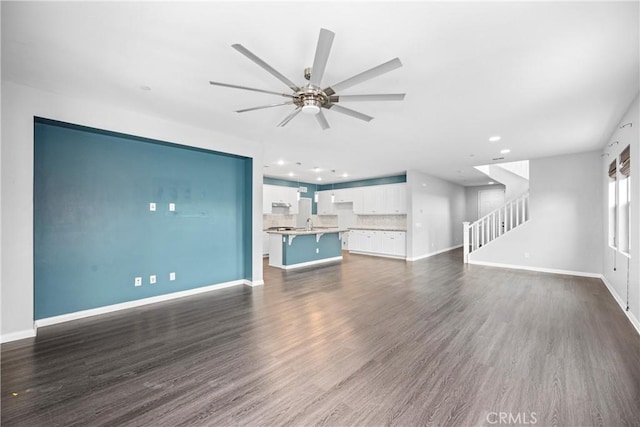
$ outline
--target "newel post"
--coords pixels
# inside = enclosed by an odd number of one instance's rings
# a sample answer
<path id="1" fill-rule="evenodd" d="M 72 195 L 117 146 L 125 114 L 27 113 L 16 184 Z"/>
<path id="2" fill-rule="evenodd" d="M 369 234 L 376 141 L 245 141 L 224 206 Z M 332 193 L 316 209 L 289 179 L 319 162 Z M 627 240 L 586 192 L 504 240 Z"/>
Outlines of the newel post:
<path id="1" fill-rule="evenodd" d="M 468 263 L 469 251 L 469 236 L 470 222 L 463 222 L 463 261 L 465 264 Z"/>

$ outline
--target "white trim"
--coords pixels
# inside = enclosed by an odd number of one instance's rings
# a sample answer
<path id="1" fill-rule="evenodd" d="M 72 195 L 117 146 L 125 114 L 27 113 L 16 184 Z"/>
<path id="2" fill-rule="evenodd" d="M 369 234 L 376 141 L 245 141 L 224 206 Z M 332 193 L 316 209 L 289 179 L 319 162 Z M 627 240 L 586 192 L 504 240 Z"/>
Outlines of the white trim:
<path id="1" fill-rule="evenodd" d="M 254 281 L 245 280 L 244 283 L 246 285 L 251 287 L 255 287 L 259 286 L 264 285 L 264 280 L 260 280 Z"/>
<path id="2" fill-rule="evenodd" d="M 299 263 L 298 264 L 286 265 L 278 266 L 272 265 L 273 267 L 280 268 L 286 270 L 294 269 L 313 265 L 321 264 L 334 261 L 340 261 L 344 258 L 342 256 L 338 256 L 338 257 L 327 258 L 314 261 Z"/>
<path id="3" fill-rule="evenodd" d="M 418 256 L 418 257 L 409 258 L 405 259 L 410 262 L 416 261 L 434 256 L 446 252 L 456 249 L 460 248 L 464 245 L 461 244 L 459 245 L 453 246 L 448 248 L 442 249 L 435 252 L 423 255 Z"/>
<path id="4" fill-rule="evenodd" d="M 240 285 L 245 285 L 249 281 L 243 280 L 236 280 L 228 282 L 202 287 L 146 298 L 86 310 L 40 319 L 35 321 L 35 328 L 43 327 L 74 320 L 113 312 L 165 301 L 181 298 L 224 288 Z"/>
<path id="5" fill-rule="evenodd" d="M 34 326 L 34 329 L 30 329 L 11 333 L 5 334 L 0 336 L 0 342 L 3 343 L 19 340 L 27 338 L 31 338 L 36 336 L 36 329 Z"/>
<path id="6" fill-rule="evenodd" d="M 612 286 L 608 281 L 604 275 L 601 275 L 600 278 L 603 282 L 608 290 L 620 307 L 623 312 L 627 317 L 630 321 L 638 333 L 640 335 L 640 323 L 636 317 L 635 317 L 631 311 L 626 311 L 626 304 L 623 299 L 619 296 Z"/>
<path id="7" fill-rule="evenodd" d="M 581 272 L 575 271 L 556 269 L 526 266 L 506 264 L 489 262 L 481 261 L 475 261 L 469 260 L 469 264 L 484 266 L 513 269 L 523 270 L 547 273 L 556 274 L 569 275 L 574 276 L 596 278 L 600 278 L 603 276 L 599 273 Z"/>
<path id="8" fill-rule="evenodd" d="M 369 252 L 363 251 L 355 251 L 349 250 L 349 254 L 354 254 L 372 256 L 373 256 L 396 259 L 406 259 L 406 257 L 404 256 L 400 256 L 382 253 Z"/>

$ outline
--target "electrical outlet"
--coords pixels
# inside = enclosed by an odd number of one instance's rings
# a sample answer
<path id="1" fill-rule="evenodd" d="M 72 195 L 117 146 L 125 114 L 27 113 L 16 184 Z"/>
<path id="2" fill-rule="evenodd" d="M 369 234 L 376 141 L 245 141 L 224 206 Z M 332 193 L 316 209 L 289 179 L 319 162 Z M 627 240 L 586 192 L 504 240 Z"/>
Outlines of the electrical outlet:
<path id="1" fill-rule="evenodd" d="M 150 284 L 155 284 L 156 282 L 156 275 L 150 275 L 150 276 L 149 280 Z"/>
<path id="2" fill-rule="evenodd" d="M 169 279 L 170 281 L 174 281 L 176 278 L 176 274 L 175 272 L 171 272 L 169 275 Z"/>
<path id="3" fill-rule="evenodd" d="M 175 211 L 175 203 L 170 203 L 169 206 L 169 211 L 171 211 L 171 212 Z"/>
<path id="4" fill-rule="evenodd" d="M 135 286 L 137 287 L 142 286 L 142 277 L 135 277 L 134 283 L 134 287 Z"/>
<path id="5" fill-rule="evenodd" d="M 152 211 L 156 211 L 156 203 L 152 202 L 149 205 L 149 210 Z"/>

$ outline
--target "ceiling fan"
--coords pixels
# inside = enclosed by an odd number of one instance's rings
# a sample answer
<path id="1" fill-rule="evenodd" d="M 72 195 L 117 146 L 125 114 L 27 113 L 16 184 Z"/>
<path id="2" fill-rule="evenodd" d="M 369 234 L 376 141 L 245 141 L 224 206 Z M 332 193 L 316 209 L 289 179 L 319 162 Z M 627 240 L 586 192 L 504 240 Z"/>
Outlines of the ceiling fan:
<path id="1" fill-rule="evenodd" d="M 277 125 L 282 128 L 301 112 L 314 115 L 323 130 L 329 129 L 329 125 L 322 111 L 323 108 L 338 112 L 367 122 L 373 119 L 373 117 L 342 106 L 337 103 L 353 101 L 401 101 L 405 98 L 405 93 L 381 94 L 346 95 L 337 95 L 343 90 L 393 70 L 402 66 L 401 60 L 396 58 L 358 74 L 345 80 L 322 89 L 321 85 L 323 76 L 335 34 L 328 30 L 321 28 L 312 67 L 304 69 L 304 77 L 309 82 L 302 86 L 297 85 L 239 43 L 231 46 L 264 69 L 289 87 L 293 93 L 285 93 L 225 83 L 210 81 L 211 85 L 240 89 L 277 95 L 291 99 L 286 102 L 255 107 L 235 111 L 239 113 L 293 104 L 296 108 Z"/>

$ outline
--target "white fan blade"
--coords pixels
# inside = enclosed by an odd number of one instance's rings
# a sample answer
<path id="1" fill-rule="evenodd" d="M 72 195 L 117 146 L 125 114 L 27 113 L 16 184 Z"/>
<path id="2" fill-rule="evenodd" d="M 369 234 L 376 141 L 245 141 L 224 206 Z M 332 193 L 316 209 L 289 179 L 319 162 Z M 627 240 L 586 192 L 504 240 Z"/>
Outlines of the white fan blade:
<path id="1" fill-rule="evenodd" d="M 252 91 L 264 93 L 277 95 L 285 97 L 293 98 L 293 95 L 281 93 L 273 91 L 266 90 L 254 88 L 243 86 L 217 82 L 211 81 L 209 82 L 212 86 L 213 85 L 232 88 Z"/>
<path id="2" fill-rule="evenodd" d="M 276 126 L 281 127 L 283 127 L 292 120 L 295 116 L 301 112 L 301 107 L 298 107 L 281 122 Z"/>
<path id="3" fill-rule="evenodd" d="M 399 58 L 394 58 L 394 59 L 365 71 L 343 81 L 329 87 L 325 92 L 329 95 L 333 95 L 334 93 L 338 93 L 347 88 L 356 85 L 365 81 L 386 73 L 403 66 Z"/>
<path id="4" fill-rule="evenodd" d="M 374 118 L 372 117 L 364 114 L 341 106 L 336 104 L 330 104 L 327 108 L 340 113 L 369 122 Z"/>
<path id="5" fill-rule="evenodd" d="M 316 49 L 315 56 L 311 72 L 310 84 L 317 86 L 320 86 L 324 73 L 333 41 L 335 34 L 329 30 L 321 29 L 320 32 Z"/>
<path id="6" fill-rule="evenodd" d="M 323 130 L 330 128 L 330 127 L 327 120 L 322 111 L 319 111 L 318 114 L 315 115 L 318 122 Z"/>
<path id="7" fill-rule="evenodd" d="M 264 61 L 240 44 L 235 44 L 231 46 L 244 55 L 264 69 L 284 83 L 289 87 L 295 92 L 299 90 L 298 86 L 286 77 L 280 73 Z"/>
<path id="8" fill-rule="evenodd" d="M 398 94 L 376 94 L 354 95 L 336 95 L 334 100 L 333 95 L 331 98 L 331 102 L 348 102 L 371 101 L 400 101 L 404 100 L 405 95 L 403 92 Z"/>
<path id="9" fill-rule="evenodd" d="M 238 110 L 236 110 L 237 113 L 241 113 L 246 112 L 275 107 L 280 106 L 288 105 L 292 105 L 294 101 L 289 101 L 289 102 L 274 104 L 249 108 Z"/>

